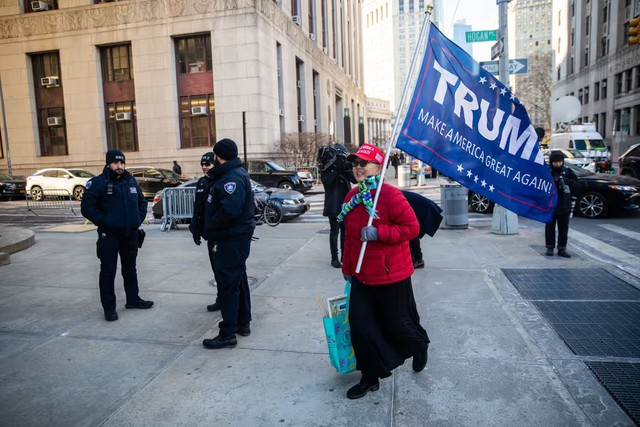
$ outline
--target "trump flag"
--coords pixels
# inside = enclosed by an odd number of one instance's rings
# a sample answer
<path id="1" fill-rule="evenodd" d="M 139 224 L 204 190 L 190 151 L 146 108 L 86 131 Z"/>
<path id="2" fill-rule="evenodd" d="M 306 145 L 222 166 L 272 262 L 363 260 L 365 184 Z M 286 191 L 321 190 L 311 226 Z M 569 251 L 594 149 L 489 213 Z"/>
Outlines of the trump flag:
<path id="1" fill-rule="evenodd" d="M 557 197 L 556 188 L 540 149 L 536 132 L 529 119 L 525 108 L 508 88 L 481 67 L 463 50 L 444 36 L 435 25 L 430 24 L 426 48 L 414 91 L 395 147 L 420 159 L 462 185 L 520 215 L 543 222 L 551 221 Z"/>

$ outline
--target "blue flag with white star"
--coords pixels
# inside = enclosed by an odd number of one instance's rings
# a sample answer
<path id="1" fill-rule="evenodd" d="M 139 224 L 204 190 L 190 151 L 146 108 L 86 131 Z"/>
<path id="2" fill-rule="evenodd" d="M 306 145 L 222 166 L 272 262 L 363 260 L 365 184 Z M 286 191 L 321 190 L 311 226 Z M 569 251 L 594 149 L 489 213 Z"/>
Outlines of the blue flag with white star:
<path id="1" fill-rule="evenodd" d="M 520 215 L 543 222 L 549 222 L 552 218 L 558 192 L 540 150 L 538 139 L 525 108 L 509 90 L 476 62 L 462 49 L 443 35 L 434 24 L 430 24 L 427 45 L 414 91 L 395 147 L 421 160 L 462 185 Z"/>

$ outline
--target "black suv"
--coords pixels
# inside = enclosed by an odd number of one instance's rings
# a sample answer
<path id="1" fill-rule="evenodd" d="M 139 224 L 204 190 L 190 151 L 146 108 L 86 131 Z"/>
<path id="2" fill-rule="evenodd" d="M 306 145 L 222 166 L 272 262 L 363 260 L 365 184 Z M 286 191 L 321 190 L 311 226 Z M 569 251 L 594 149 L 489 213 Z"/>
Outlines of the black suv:
<path id="1" fill-rule="evenodd" d="M 622 175 L 626 175 L 638 178 L 640 178 L 640 144 L 635 144 L 630 147 L 626 152 L 619 157 L 619 173 Z"/>
<path id="2" fill-rule="evenodd" d="M 263 160 L 249 160 L 247 169 L 251 179 L 267 187 L 276 187 L 286 189 L 290 189 L 305 193 L 310 190 L 313 184 L 313 178 L 309 172 L 300 172 L 293 170 L 287 170 L 273 161 Z"/>
<path id="3" fill-rule="evenodd" d="M 167 187 L 175 187 L 188 180 L 183 178 L 179 175 L 168 169 L 149 167 L 151 166 L 134 166 L 130 167 L 127 167 L 127 171 L 135 178 L 142 191 L 145 198 L 153 198 L 157 192 Z"/>

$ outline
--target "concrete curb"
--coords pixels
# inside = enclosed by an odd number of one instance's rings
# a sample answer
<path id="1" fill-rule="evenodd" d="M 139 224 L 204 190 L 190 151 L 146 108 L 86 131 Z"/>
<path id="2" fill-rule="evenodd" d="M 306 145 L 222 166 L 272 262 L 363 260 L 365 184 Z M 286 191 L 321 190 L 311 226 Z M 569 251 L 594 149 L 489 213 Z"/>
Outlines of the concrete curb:
<path id="1" fill-rule="evenodd" d="M 35 234 L 32 230 L 20 228 L 0 226 L 0 266 L 10 264 L 10 254 L 18 252 L 33 246 L 36 242 L 35 238 Z"/>

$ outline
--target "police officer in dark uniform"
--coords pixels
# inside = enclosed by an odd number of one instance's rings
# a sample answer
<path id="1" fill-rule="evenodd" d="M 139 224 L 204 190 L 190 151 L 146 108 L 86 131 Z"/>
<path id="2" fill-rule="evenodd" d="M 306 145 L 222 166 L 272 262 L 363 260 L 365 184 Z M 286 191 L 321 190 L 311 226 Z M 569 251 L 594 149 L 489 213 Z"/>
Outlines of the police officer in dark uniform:
<path id="1" fill-rule="evenodd" d="M 201 166 L 204 176 L 199 179 L 196 185 L 196 189 L 192 220 L 190 221 L 189 229 L 191 233 L 195 244 L 199 246 L 201 243 L 204 231 L 204 221 L 207 198 L 214 181 L 213 177 L 209 176 L 209 172 L 214 166 L 214 152 L 207 152 L 201 158 Z M 214 264 L 214 254 L 213 250 L 214 244 L 213 240 L 208 240 L 207 243 L 208 254 L 212 270 L 215 271 Z M 212 304 L 207 306 L 207 310 L 212 312 L 220 310 L 219 298 L 216 296 L 216 301 Z"/>
<path id="2" fill-rule="evenodd" d="M 417 193 L 411 191 L 403 190 L 401 191 L 409 203 L 416 216 L 420 225 L 420 233 L 413 239 L 409 243 L 414 269 L 424 268 L 425 264 L 421 247 L 420 240 L 426 234 L 433 237 L 440 225 L 443 218 L 441 214 L 442 210 L 435 202 Z"/>
<path id="3" fill-rule="evenodd" d="M 136 266 L 139 238 L 138 229 L 146 217 L 147 211 L 147 203 L 137 182 L 125 169 L 125 155 L 119 150 L 113 149 L 106 152 L 106 165 L 101 175 L 95 177 L 87 182 L 81 205 L 82 214 L 98 227 L 97 255 L 101 262 L 99 278 L 100 297 L 106 321 L 114 321 L 118 319 L 114 282 L 117 269 L 117 259 L 119 253 L 126 297 L 126 309 L 147 309 L 153 307 L 153 301 L 147 301 L 140 298 L 139 293 Z"/>
<path id="4" fill-rule="evenodd" d="M 552 151 L 549 156 L 549 165 L 554 182 L 557 189 L 558 197 L 556 206 L 553 217 L 550 222 L 545 225 L 545 235 L 546 255 L 551 256 L 555 255 L 553 251 L 556 243 L 556 223 L 558 228 L 557 255 L 566 258 L 572 257 L 566 250 L 570 217 L 572 206 L 572 198 L 570 186 L 577 182 L 577 177 L 573 171 L 564 165 L 564 157 L 560 151 Z"/>
<path id="5" fill-rule="evenodd" d="M 203 346 L 210 349 L 228 348 L 237 346 L 236 333 L 245 337 L 250 334 L 251 309 L 250 295 L 246 270 L 246 261 L 250 252 L 251 239 L 255 228 L 254 211 L 254 199 L 249 176 L 238 157 L 237 143 L 229 139 L 221 139 L 213 147 L 215 167 L 208 172 L 214 181 L 207 199 L 205 218 L 204 236 L 209 242 L 213 242 L 214 273 L 218 289 L 218 299 L 221 310 L 222 319 L 219 325 L 220 331 L 217 337 L 203 340 Z"/>

